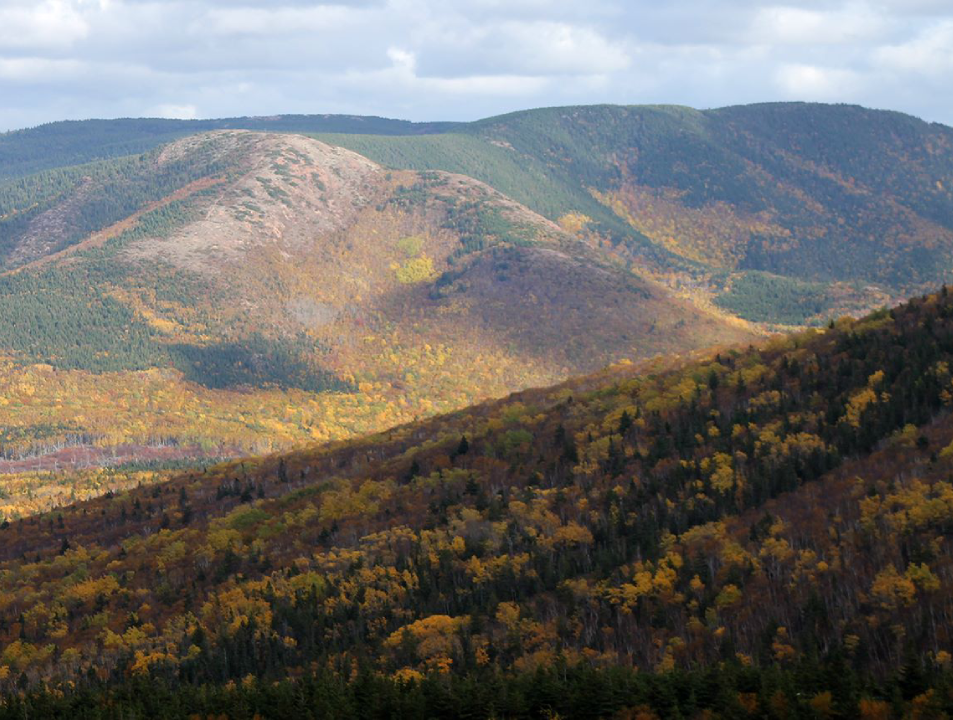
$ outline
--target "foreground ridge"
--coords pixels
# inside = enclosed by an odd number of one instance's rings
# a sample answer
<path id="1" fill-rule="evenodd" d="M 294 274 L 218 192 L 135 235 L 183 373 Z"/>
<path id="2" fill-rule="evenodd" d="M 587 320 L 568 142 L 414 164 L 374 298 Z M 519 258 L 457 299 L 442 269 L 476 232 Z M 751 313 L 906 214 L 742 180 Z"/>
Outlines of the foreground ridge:
<path id="1" fill-rule="evenodd" d="M 0 683 L 10 717 L 29 712 L 75 717 L 174 716 L 189 712 L 253 716 L 452 716 L 464 708 L 474 717 L 535 717 L 547 711 L 594 718 L 625 710 L 663 716 L 869 716 L 950 712 L 951 609 L 950 530 L 953 519 L 953 374 L 953 301 L 945 289 L 895 308 L 670 369 L 622 367 L 350 442 L 231 464 L 4 525 L 0 572 Z"/>

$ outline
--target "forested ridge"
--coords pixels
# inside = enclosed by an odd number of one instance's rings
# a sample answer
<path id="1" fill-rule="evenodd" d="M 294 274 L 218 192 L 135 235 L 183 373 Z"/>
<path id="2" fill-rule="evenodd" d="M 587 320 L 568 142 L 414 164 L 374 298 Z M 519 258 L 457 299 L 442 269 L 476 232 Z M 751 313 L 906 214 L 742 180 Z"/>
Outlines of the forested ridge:
<path id="1" fill-rule="evenodd" d="M 670 368 L 620 366 L 546 390 L 532 391 L 358 440 L 186 473 L 172 480 L 4 524 L 0 581 L 0 679 L 9 716 L 173 717 L 185 714 L 416 717 L 941 717 L 953 710 L 950 532 L 953 522 L 953 299 L 945 289 L 893 309 Z"/>
<path id="2" fill-rule="evenodd" d="M 448 131 L 455 123 L 419 123 L 375 117 L 340 115 L 279 115 L 270 117 L 251 117 L 205 120 L 183 120 L 150 118 L 129 118 L 110 120 L 62 121 L 0 134 L 0 178 L 16 178 L 51 169 L 140 154 L 183 137 L 212 130 L 237 129 L 278 132 L 315 132 L 370 133 L 381 135 L 421 134 Z"/>

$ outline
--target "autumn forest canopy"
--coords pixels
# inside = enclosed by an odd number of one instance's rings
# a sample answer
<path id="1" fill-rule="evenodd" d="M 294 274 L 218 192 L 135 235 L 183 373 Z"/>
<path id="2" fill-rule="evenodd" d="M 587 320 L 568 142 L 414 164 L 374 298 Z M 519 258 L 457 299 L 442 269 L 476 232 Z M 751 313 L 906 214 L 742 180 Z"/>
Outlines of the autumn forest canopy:
<path id="1" fill-rule="evenodd" d="M 899 114 L 850 106 L 789 103 L 702 110 L 672 106 L 591 106 L 532 110 L 470 123 L 419 123 L 345 116 L 287 116 L 200 121 L 129 120 L 58 123 L 0 135 L 0 718 L 356 717 L 591 718 L 942 718 L 953 708 L 953 289 L 953 130 Z"/>

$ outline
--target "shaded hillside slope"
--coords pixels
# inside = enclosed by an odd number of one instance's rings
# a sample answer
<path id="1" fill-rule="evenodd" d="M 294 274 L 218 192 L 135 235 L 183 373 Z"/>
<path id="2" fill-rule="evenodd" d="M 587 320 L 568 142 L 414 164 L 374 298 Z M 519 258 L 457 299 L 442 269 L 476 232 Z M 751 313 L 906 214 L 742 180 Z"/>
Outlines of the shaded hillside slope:
<path id="1" fill-rule="evenodd" d="M 945 291 L 886 312 L 674 368 L 639 372 L 623 367 L 361 439 L 254 461 L 237 462 L 5 526 L 2 574 L 3 689 L 71 680 L 82 693 L 137 686 L 143 697 L 112 702 L 115 709 L 169 693 L 187 708 L 243 707 L 238 716 L 275 713 L 263 700 L 309 692 L 302 714 L 349 702 L 347 693 L 378 688 L 359 713 L 384 717 L 402 697 L 418 699 L 412 717 L 444 713 L 431 703 L 455 701 L 474 716 L 539 716 L 545 708 L 593 718 L 642 704 L 667 717 L 708 711 L 730 718 L 778 714 L 886 717 L 913 709 L 933 717 L 950 706 L 951 528 L 953 301 Z M 194 684 L 222 685 L 232 679 L 245 687 L 198 696 Z M 590 697 L 574 684 L 590 677 Z M 289 675 L 304 684 L 271 685 Z M 152 684 L 125 686 L 140 676 Z"/>

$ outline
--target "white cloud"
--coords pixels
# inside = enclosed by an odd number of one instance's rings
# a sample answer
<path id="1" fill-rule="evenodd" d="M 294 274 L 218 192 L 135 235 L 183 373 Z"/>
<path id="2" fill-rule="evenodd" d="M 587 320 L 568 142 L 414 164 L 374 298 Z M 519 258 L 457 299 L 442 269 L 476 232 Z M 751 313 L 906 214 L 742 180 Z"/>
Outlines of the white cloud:
<path id="1" fill-rule="evenodd" d="M 567 23 L 535 22 L 531 23 L 507 23 L 500 29 L 501 43 L 512 53 L 508 59 L 511 63 L 521 66 L 525 71 L 548 75 L 555 74 L 583 74 L 619 72 L 629 68 L 630 58 L 620 43 L 612 41 L 591 28 L 573 26 Z"/>
<path id="2" fill-rule="evenodd" d="M 780 67 L 775 74 L 777 84 L 786 98 L 794 100 L 835 101 L 846 101 L 855 99 L 863 81 L 854 72 L 836 68 L 828 68 L 804 64 L 788 64 Z"/>
<path id="3" fill-rule="evenodd" d="M 414 53 L 398 47 L 392 47 L 387 49 L 387 56 L 392 62 L 394 69 L 410 74 L 414 74 L 416 70 L 416 57 Z"/>
<path id="4" fill-rule="evenodd" d="M 953 69 L 953 20 L 947 20 L 925 30 L 916 37 L 904 43 L 882 47 L 876 53 L 876 60 L 891 71 L 907 71 L 919 74 L 935 76 L 948 75 Z"/>
<path id="5" fill-rule="evenodd" d="M 492 20 L 482 24 L 468 22 L 458 16 L 440 17 L 418 24 L 409 39 L 418 55 L 418 66 L 422 74 L 437 77 L 451 77 L 475 75 L 513 75 L 547 77 L 564 76 L 601 75 L 625 72 L 630 66 L 629 42 L 626 38 L 612 37 L 602 29 L 583 24 L 535 20 Z"/>
<path id="6" fill-rule="evenodd" d="M 38 3 L 4 3 L 0 8 L 0 47 L 8 50 L 14 48 L 48 49 L 65 48 L 86 37 L 89 31 L 89 26 L 74 4 L 65 0 L 44 0 Z"/>
<path id="7" fill-rule="evenodd" d="M 884 19 L 865 4 L 852 4 L 846 7 L 833 10 L 812 10 L 801 7 L 779 6 L 763 8 L 756 13 L 752 22 L 750 38 L 753 42 L 775 45 L 832 45 L 856 43 L 879 36 L 885 29 Z"/>
<path id="8" fill-rule="evenodd" d="M 75 79 L 83 70 L 85 66 L 82 62 L 71 60 L 62 60 L 30 57 L 24 58 L 0 58 L 0 80 L 16 83 L 57 83 L 67 79 Z"/>
<path id="9" fill-rule="evenodd" d="M 290 34 L 298 34 L 332 30 L 340 32 L 348 25 L 358 11 L 342 6 L 319 6 L 302 8 L 292 7 L 261 8 L 263 7 L 213 8 L 196 20 L 192 27 L 193 31 L 218 35 L 249 35 L 277 37 Z"/>
<path id="10" fill-rule="evenodd" d="M 372 91 L 385 93 L 394 91 L 444 93 L 451 95 L 476 95 L 519 96 L 538 93 L 547 85 L 547 79 L 541 77 L 514 75 L 472 75 L 448 78 L 444 77 L 422 76 L 418 74 L 415 54 L 402 48 L 392 47 L 386 52 L 392 63 L 389 68 L 377 71 L 349 74 L 348 82 L 360 85 Z"/>
<path id="11" fill-rule="evenodd" d="M 949 16 L 951 10 L 949 0 L 879 0 L 879 7 L 886 9 L 901 16 Z"/>
<path id="12" fill-rule="evenodd" d="M 198 110 L 196 106 L 191 104 L 183 104 L 179 105 L 173 104 L 159 104 L 150 115 L 161 118 L 190 120 L 198 118 Z"/>

